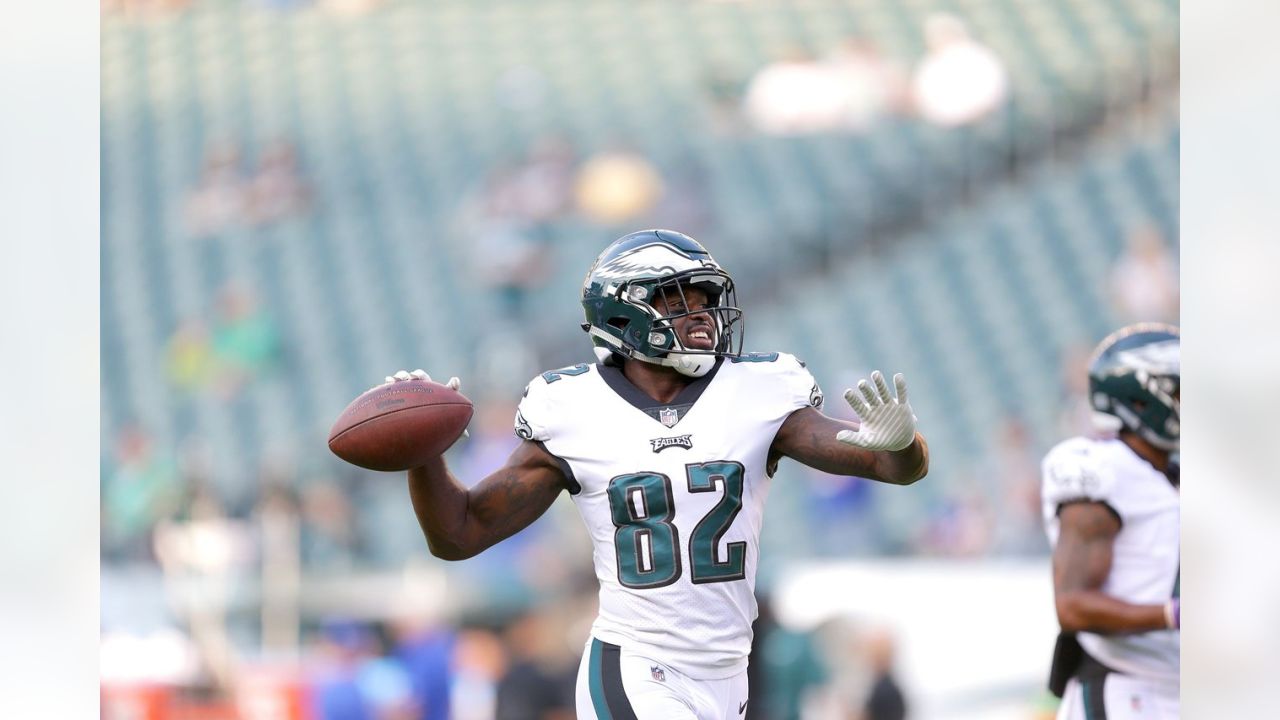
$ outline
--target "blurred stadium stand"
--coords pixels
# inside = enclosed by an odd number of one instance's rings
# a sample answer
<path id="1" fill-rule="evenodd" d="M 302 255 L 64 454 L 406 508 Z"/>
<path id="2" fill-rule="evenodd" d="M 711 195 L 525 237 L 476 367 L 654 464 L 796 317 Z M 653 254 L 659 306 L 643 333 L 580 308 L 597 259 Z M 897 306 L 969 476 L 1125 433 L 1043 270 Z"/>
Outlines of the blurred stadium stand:
<path id="1" fill-rule="evenodd" d="M 108 562 L 136 560 L 149 552 L 109 536 L 113 512 L 147 503 L 155 521 L 179 514 L 190 485 L 205 481 L 233 517 L 248 518 L 273 483 L 301 492 L 323 482 L 349 491 L 353 522 L 368 527 L 354 554 L 357 567 L 395 567 L 424 550 L 399 482 L 365 483 L 323 447 L 329 423 L 353 396 L 400 367 L 462 377 L 466 393 L 505 412 L 533 372 L 589 358 L 577 301 L 582 274 L 604 243 L 636 227 L 664 225 L 692 232 L 734 273 L 747 314 L 747 349 L 791 351 L 808 361 L 835 406 L 845 383 L 873 369 L 905 372 L 934 458 L 930 479 L 908 493 L 839 485 L 850 513 L 818 518 L 806 474 L 785 465 L 771 501 L 762 585 L 787 561 L 824 554 L 948 554 L 946 525 L 975 492 L 1000 513 L 1001 482 L 986 475 L 999 452 L 998 428 L 1021 422 L 1033 455 L 1061 434 L 1063 358 L 1118 324 L 1106 280 L 1135 228 L 1152 227 L 1176 253 L 1178 234 L 1178 0 L 815 0 L 739 2 L 389 1 L 355 14 L 305 4 L 203 0 L 175 9 L 137 13 L 105 4 L 102 22 L 102 399 L 104 556 Z M 1009 95 L 992 114 L 962 128 L 938 128 L 909 111 L 885 113 L 865 128 L 779 136 L 756 132 L 735 115 L 753 74 L 791 51 L 826 58 L 852 37 L 871 43 L 891 63 L 907 70 L 925 53 L 924 22 L 939 9 L 953 14 L 1000 57 L 1009 74 Z M 483 274 L 504 243 L 483 239 L 494 180 L 529 165 L 550 142 L 564 146 L 572 172 L 602 153 L 624 150 L 652 165 L 665 188 L 655 206 L 619 220 L 563 208 L 520 227 L 545 260 L 537 279 L 514 289 Z M 954 554 L 1038 553 L 1038 527 L 1027 537 Z M 140 476 L 177 486 L 141 499 L 119 486 Z M 833 534 L 797 543 L 795 529 L 826 524 Z M 128 442 L 138 432 L 149 441 L 150 460 L 139 463 Z M 552 529 L 530 542 L 563 542 L 564 531 Z M 481 562 L 470 582 L 495 583 Z M 547 521 L 556 527 L 578 521 L 563 513 Z"/>
<path id="2" fill-rule="evenodd" d="M 822 51 L 853 34 L 906 61 L 919 53 L 926 2 L 863 0 L 856 2 L 734 3 L 392 3 L 366 15 L 345 18 L 313 10 L 281 13 L 230 2 L 199 2 L 181 13 L 144 20 L 107 16 L 103 20 L 103 437 L 133 422 L 172 448 L 197 429 L 212 447 L 220 482 L 251 472 L 264 448 L 280 443 L 310 455 L 333 412 L 387 370 L 414 364 L 450 374 L 475 367 L 499 306 L 467 280 L 469 236 L 457 221 L 457 211 L 493 165 L 518 157 L 547 132 L 569 135 L 581 156 L 621 138 L 665 169 L 689 161 L 705 167 L 716 219 L 700 236 L 737 275 L 748 299 L 762 298 L 823 266 L 845 276 L 868 244 L 925 247 L 932 260 L 894 268 L 892 281 L 917 293 L 904 338 L 870 336 L 844 346 L 808 350 L 806 337 L 777 339 L 823 369 L 845 359 L 893 360 L 865 348 L 957 347 L 955 359 L 911 362 L 922 397 L 952 398 L 963 367 L 975 379 L 1006 362 L 1024 388 L 1018 400 L 1043 415 L 1031 393 L 1054 358 L 1019 358 L 1018 347 L 1054 348 L 1064 338 L 1094 338 L 1111 320 L 1089 282 L 1119 252 L 1120 232 L 1145 215 L 1176 238 L 1176 140 L 1153 146 L 1111 141 L 1104 158 L 1038 192 L 1014 191 L 949 214 L 958 194 L 990 196 L 1009 169 L 1020 173 L 1073 137 L 1100 133 L 1176 69 L 1176 2 L 967 0 L 952 6 L 1008 63 L 1014 88 L 1006 108 L 973 127 L 945 131 L 914 119 L 884 121 L 870 133 L 783 137 L 715 133 L 706 117 L 703 81 L 714 69 L 742 80 L 789 45 Z M 180 397 L 162 381 L 165 344 L 184 318 L 205 317 L 231 280 L 247 287 L 281 330 L 286 371 L 258 381 L 236 402 Z M 183 228 L 182 209 L 210 145 L 230 142 L 248 159 L 281 137 L 295 144 L 315 193 L 312 212 L 287 222 L 193 236 Z M 553 279 L 533 295 L 546 347 L 569 347 L 551 362 L 579 357 L 586 342 L 574 334 L 576 285 L 591 256 L 619 229 L 570 219 L 552 224 Z M 503 107 L 504 75 L 515 71 L 544 86 L 542 101 Z M 973 446 L 974 418 L 940 417 L 926 425 L 953 447 Z M 1004 254 L 1015 286 L 1003 289 L 981 281 L 981 261 Z M 981 312 L 944 320 L 958 306 L 949 289 L 971 293 Z M 749 307 L 756 348 L 771 327 L 759 305 Z M 957 237 L 953 224 L 983 226 L 988 226 Z"/>

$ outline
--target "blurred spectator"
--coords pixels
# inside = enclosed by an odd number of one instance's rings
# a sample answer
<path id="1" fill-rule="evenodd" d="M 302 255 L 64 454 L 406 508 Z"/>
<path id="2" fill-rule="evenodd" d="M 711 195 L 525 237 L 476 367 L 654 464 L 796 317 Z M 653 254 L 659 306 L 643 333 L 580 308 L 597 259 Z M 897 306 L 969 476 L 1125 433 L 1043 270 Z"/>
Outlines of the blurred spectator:
<path id="1" fill-rule="evenodd" d="M 322 479 L 310 482 L 302 491 L 302 515 L 301 538 L 302 557 L 304 568 L 315 571 L 334 571 L 350 569 L 357 563 L 359 551 L 358 536 L 358 517 L 348 498 L 348 494 L 332 480 Z"/>
<path id="2" fill-rule="evenodd" d="M 198 392 L 208 387 L 215 378 L 217 369 L 208 328 L 204 321 L 198 318 L 189 318 L 182 321 L 167 343 L 165 354 L 166 372 L 170 381 L 175 387 L 188 392 Z"/>
<path id="3" fill-rule="evenodd" d="M 212 146 L 206 150 L 204 165 L 198 185 L 188 194 L 184 210 L 184 218 L 189 234 L 200 237 L 219 234 L 243 222 L 246 216 L 249 200 L 249 185 L 241 166 L 241 152 L 238 145 L 228 142 Z"/>
<path id="4" fill-rule="evenodd" d="M 873 686 L 874 679 L 864 645 L 861 629 L 847 618 L 836 616 L 823 621 L 812 633 L 816 646 L 820 653 L 827 672 L 827 681 L 821 686 L 815 687 L 807 694 L 802 712 L 803 718 L 817 718 L 821 720 L 843 720 L 847 718 L 861 718 Z"/>
<path id="5" fill-rule="evenodd" d="M 894 671 L 894 638 L 888 630 L 883 628 L 877 628 L 869 632 L 865 640 L 865 651 L 872 678 L 871 688 L 866 701 L 862 720 L 903 720 L 907 715 L 907 703 Z"/>
<path id="6" fill-rule="evenodd" d="M 1122 322 L 1154 321 L 1177 322 L 1179 313 L 1179 277 L 1175 260 L 1158 231 L 1145 225 L 1130 233 L 1126 250 L 1113 265 L 1110 275 L 1110 289 L 1114 307 Z"/>
<path id="7" fill-rule="evenodd" d="M 385 603 L 389 618 L 388 627 L 393 648 L 392 654 L 409 675 L 418 720 L 432 720 L 451 717 L 450 696 L 453 657 L 456 651 L 457 634 L 447 617 L 452 602 L 460 594 L 451 593 L 447 571 L 438 565 L 419 557 L 414 557 L 404 564 L 400 590 Z"/>
<path id="8" fill-rule="evenodd" d="M 254 223 L 268 223 L 301 215 L 309 211 L 311 200 L 311 191 L 298 166 L 296 151 L 292 143 L 286 140 L 278 140 L 265 146 L 259 156 L 257 170 L 249 182 L 248 192 L 249 216 Z"/>
<path id="9" fill-rule="evenodd" d="M 957 17 L 943 13 L 933 13 L 926 18 L 924 32 L 928 51 L 916 68 L 913 80 L 913 95 L 916 108 L 921 117 L 932 123 L 946 127 L 960 126 L 974 122 L 996 109 L 1004 100 L 1008 91 L 1007 72 L 1001 59 L 989 48 L 971 37 L 965 24 Z"/>
<path id="10" fill-rule="evenodd" d="M 130 426 L 122 430 L 116 437 L 114 471 L 104 477 L 102 492 L 102 553 L 105 558 L 117 560 L 146 560 L 152 557 L 150 532 L 155 522 L 175 510 L 181 491 L 176 463 L 169 457 L 155 450 L 151 439 L 140 427 Z"/>
<path id="11" fill-rule="evenodd" d="M 812 708 L 825 693 L 830 678 L 826 660 L 811 633 L 789 629 L 777 623 L 772 612 L 772 604 L 761 598 L 753 643 L 749 673 L 754 668 L 750 683 L 751 701 L 746 710 L 747 720 L 799 720 L 814 714 L 805 712 L 806 708 Z"/>
<path id="12" fill-rule="evenodd" d="M 548 244 L 553 235 L 552 225 L 563 218 L 572 209 L 572 186 L 576 162 L 574 147 L 561 136 L 549 135 L 540 138 L 520 165 L 496 168 L 488 176 L 471 213 L 463 218 L 464 232 L 472 238 L 472 265 L 478 282 L 493 289 L 499 298 L 502 315 L 516 325 L 523 324 L 528 294 L 546 284 L 551 269 Z"/>
<path id="13" fill-rule="evenodd" d="M 982 475 L 988 478 L 995 495 L 995 515 L 991 550 L 997 553 L 1009 555 L 1042 554 L 1049 552 L 1043 533 L 1040 498 L 1040 453 L 1034 445 L 1028 428 L 1020 418 L 1011 416 L 1006 418 L 995 439 L 995 445 L 989 453 Z"/>
<path id="14" fill-rule="evenodd" d="M 906 76 L 903 70 L 883 55 L 873 43 L 860 37 L 853 36 L 846 39 L 826 61 L 827 67 L 836 80 L 843 107 L 838 127 L 853 132 L 862 132 L 870 129 L 878 119 L 886 114 L 898 112 L 906 100 Z"/>
<path id="15" fill-rule="evenodd" d="M 1088 379 L 1087 366 L 1092 348 L 1084 343 L 1067 347 L 1063 352 L 1060 368 L 1060 392 L 1057 435 L 1064 437 L 1080 435 L 1090 435 L 1095 431 L 1092 419 L 1093 411 L 1088 398 Z"/>
<path id="16" fill-rule="evenodd" d="M 273 319 L 259 307 L 253 295 L 231 283 L 221 289 L 212 328 L 200 317 L 184 318 L 167 342 L 165 350 L 166 373 L 170 382 L 179 389 L 195 393 L 210 388 L 216 389 L 224 399 L 237 394 L 242 387 L 273 368 L 279 357 L 281 347 L 277 327 Z"/>
<path id="17" fill-rule="evenodd" d="M 572 720 L 575 716 L 575 702 L 576 664 L 559 652 L 553 636 L 556 630 L 550 617 L 534 609 L 517 618 L 506 628 L 505 637 L 510 656 L 510 665 L 497 687 L 495 720 Z"/>
<path id="18" fill-rule="evenodd" d="M 452 629 L 442 624 L 426 623 L 407 623 L 401 622 L 395 628 L 396 637 L 395 656 L 409 674 L 413 695 L 419 711 L 418 720 L 432 720 L 451 717 L 450 704 L 450 686 L 452 681 L 451 662 L 456 649 L 457 637 Z"/>
<path id="19" fill-rule="evenodd" d="M 318 649 L 323 659 L 314 679 L 313 710 L 317 720 L 411 720 L 419 716 L 414 705 L 408 673 L 395 659 L 384 656 L 380 638 L 372 628 L 357 621 L 331 618 L 323 623 Z"/>
<path id="20" fill-rule="evenodd" d="M 875 46 L 862 38 L 849 37 L 826 59 L 818 60 L 805 51 L 792 49 L 778 61 L 765 66 L 754 75 L 748 86 L 743 110 L 755 128 L 765 133 L 787 135 L 820 132 L 862 132 L 867 130 L 884 114 L 897 111 L 902 105 L 905 91 L 905 74 L 881 54 Z"/>
<path id="21" fill-rule="evenodd" d="M 278 329 L 270 316 L 259 307 L 253 295 L 234 284 L 229 284 L 220 291 L 212 336 L 212 346 L 218 364 L 219 384 L 225 393 L 232 394 L 245 384 L 272 368 L 278 359 L 280 348 Z"/>
<path id="22" fill-rule="evenodd" d="M 497 686 L 500 678 L 507 672 L 507 658 L 502 644 L 495 634 L 485 629 L 474 628 L 460 631 L 455 649 L 450 704 L 453 712 L 450 720 L 491 720 L 495 717 Z"/>
<path id="23" fill-rule="evenodd" d="M 601 225 L 612 226 L 630 222 L 652 210 L 663 191 L 663 180 L 659 172 L 647 158 L 638 152 L 627 148 L 618 147 L 596 153 L 583 164 L 576 177 L 574 193 L 578 210 L 588 219 Z"/>
<path id="24" fill-rule="evenodd" d="M 742 129 L 743 111 L 743 99 L 745 83 L 737 73 L 730 69 L 730 66 L 722 61 L 715 61 L 702 81 L 703 94 L 712 126 L 715 131 L 722 134 L 733 135 Z"/>
<path id="25" fill-rule="evenodd" d="M 207 480 L 197 476 L 189 481 L 186 498 L 174 516 L 157 522 L 154 532 L 154 551 L 163 572 L 168 599 L 177 615 L 185 620 L 199 653 L 204 668 L 213 680 L 213 685 L 223 693 L 230 693 L 235 683 L 236 652 L 228 630 L 228 612 L 236 585 L 245 579 L 252 560 L 252 531 L 244 521 L 228 516 L 221 499 Z"/>
<path id="26" fill-rule="evenodd" d="M 291 653 L 297 650 L 300 620 L 298 607 L 301 583 L 301 522 L 297 496 L 285 479 L 270 478 L 263 484 L 261 493 L 253 511 L 258 537 L 262 594 L 262 645 L 265 651 Z"/>
<path id="27" fill-rule="evenodd" d="M 471 245 L 473 269 L 479 286 L 489 288 L 499 300 L 500 317 L 516 325 L 520 324 L 526 313 L 528 295 L 546 284 L 550 271 L 547 249 L 544 242 L 532 232 L 528 224 L 522 221 L 495 215 L 485 218 L 476 229 L 475 239 Z"/>
<path id="28" fill-rule="evenodd" d="M 992 541 L 994 514 L 993 509 L 986 499 L 985 484 L 976 483 L 972 475 L 962 475 L 953 486 L 944 490 L 944 495 L 930 510 L 929 516 L 916 539 L 915 551 L 924 555 L 951 557 L 972 557 L 984 555 L 989 551 Z"/>
<path id="29" fill-rule="evenodd" d="M 841 78 L 829 65 L 819 62 L 808 52 L 793 48 L 780 59 L 761 68 L 749 81 L 744 100 L 744 111 L 750 122 L 761 132 L 784 135 L 806 133 L 833 129 L 843 124 L 847 110 L 847 89 L 842 86 Z"/>
<path id="30" fill-rule="evenodd" d="M 572 191 L 577 159 L 575 148 L 567 139 L 558 135 L 544 135 L 535 142 L 525 161 L 514 169 L 509 178 L 512 204 L 510 214 L 536 225 L 558 220 L 571 210 L 573 201 Z"/>

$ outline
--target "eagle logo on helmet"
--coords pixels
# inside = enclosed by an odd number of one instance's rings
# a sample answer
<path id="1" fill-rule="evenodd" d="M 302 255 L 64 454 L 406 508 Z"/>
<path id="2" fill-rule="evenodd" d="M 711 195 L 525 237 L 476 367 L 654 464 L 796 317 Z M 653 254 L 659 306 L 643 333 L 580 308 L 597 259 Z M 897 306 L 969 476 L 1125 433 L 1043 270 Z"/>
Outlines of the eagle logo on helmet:
<path id="1" fill-rule="evenodd" d="M 676 273 L 708 266 L 715 267 L 713 262 L 709 264 L 697 261 L 669 244 L 656 243 L 642 246 L 613 258 L 597 268 L 593 274 L 599 280 L 613 280 L 668 276 Z"/>
<path id="2" fill-rule="evenodd" d="M 1122 328 L 1104 339 L 1094 351 L 1089 364 L 1089 390 L 1095 425 L 1101 430 L 1113 432 L 1127 429 L 1158 448 L 1176 452 L 1180 441 L 1180 331 L 1176 326 L 1153 323 L 1143 323 Z"/>

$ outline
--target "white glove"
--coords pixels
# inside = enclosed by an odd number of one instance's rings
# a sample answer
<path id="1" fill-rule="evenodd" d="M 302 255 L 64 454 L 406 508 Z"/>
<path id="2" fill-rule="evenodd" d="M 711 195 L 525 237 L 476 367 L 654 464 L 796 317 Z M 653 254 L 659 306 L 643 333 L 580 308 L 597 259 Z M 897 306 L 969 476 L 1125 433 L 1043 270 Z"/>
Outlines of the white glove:
<path id="1" fill-rule="evenodd" d="M 873 451 L 884 450 L 895 451 L 904 449 L 914 442 L 916 418 L 908 401 L 905 378 L 900 372 L 894 376 L 897 398 L 893 399 L 883 376 L 878 370 L 870 375 L 875 389 L 864 379 L 859 381 L 858 388 L 861 394 L 852 389 L 846 389 L 844 397 L 862 421 L 859 430 L 840 430 L 835 438 L 840 442 Z"/>
<path id="2" fill-rule="evenodd" d="M 422 369 L 417 369 L 411 372 L 401 370 L 390 376 L 386 376 L 383 384 L 399 381 L 406 381 L 415 379 L 428 381 L 432 381 L 431 377 Z M 460 379 L 456 376 L 451 378 L 444 384 L 448 387 L 456 391 L 460 388 Z"/>

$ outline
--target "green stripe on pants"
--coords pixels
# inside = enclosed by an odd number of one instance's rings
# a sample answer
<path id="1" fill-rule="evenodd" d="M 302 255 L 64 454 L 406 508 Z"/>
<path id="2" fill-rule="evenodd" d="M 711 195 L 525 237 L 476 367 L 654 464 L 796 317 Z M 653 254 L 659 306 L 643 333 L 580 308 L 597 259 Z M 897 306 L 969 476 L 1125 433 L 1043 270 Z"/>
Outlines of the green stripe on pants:
<path id="1" fill-rule="evenodd" d="M 602 643 L 597 639 L 593 638 L 590 651 L 589 670 L 589 691 L 594 709 L 598 720 L 613 720 L 606 702 L 601 677 L 602 662 L 601 655 Z"/>

